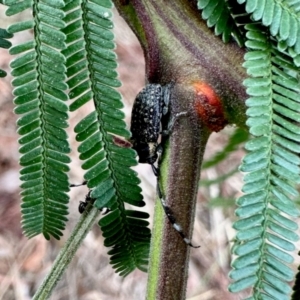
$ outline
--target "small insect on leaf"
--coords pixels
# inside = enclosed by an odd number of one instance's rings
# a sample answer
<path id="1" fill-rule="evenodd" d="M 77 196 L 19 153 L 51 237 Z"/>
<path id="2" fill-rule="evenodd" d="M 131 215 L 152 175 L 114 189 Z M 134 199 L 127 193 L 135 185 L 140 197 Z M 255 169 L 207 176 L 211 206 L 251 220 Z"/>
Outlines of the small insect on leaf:
<path id="1" fill-rule="evenodd" d="M 80 214 L 84 213 L 85 210 L 89 203 L 94 202 L 95 199 L 91 198 L 90 194 L 91 192 L 90 190 L 89 193 L 86 195 L 85 200 L 86 201 L 80 201 L 78 208 L 78 210 Z"/>

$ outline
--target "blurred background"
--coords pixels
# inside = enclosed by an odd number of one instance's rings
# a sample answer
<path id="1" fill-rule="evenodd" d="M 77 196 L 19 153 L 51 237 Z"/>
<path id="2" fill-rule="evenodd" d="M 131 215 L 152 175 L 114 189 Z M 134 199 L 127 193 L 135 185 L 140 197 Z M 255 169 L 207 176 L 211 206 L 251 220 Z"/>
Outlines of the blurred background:
<path id="1" fill-rule="evenodd" d="M 10 82 L 12 78 L 9 74 L 6 78 L 0 80 L 0 245 L 0 300 L 30 300 L 51 267 L 53 262 L 80 216 L 78 212 L 79 201 L 84 199 L 87 192 L 87 187 L 73 188 L 70 192 L 69 221 L 61 241 L 52 239 L 48 242 L 41 235 L 29 240 L 23 236 L 20 224 L 20 213 L 18 149 L 18 137 L 15 124 L 18 116 L 13 113 L 14 106 Z M 193 243 L 202 247 L 198 249 L 191 249 L 187 295 L 188 300 L 208 300 L 219 299 L 228 300 L 241 299 L 243 295 L 232 295 L 227 290 L 229 280 L 227 275 L 230 269 L 230 246 L 235 234 L 231 226 L 234 219 L 234 199 L 241 195 L 240 191 L 242 183 L 241 175 L 236 172 L 243 155 L 242 144 L 224 160 L 204 170 L 201 176 L 193 237 Z M 147 280 L 147 274 L 137 270 L 124 279 L 115 273 L 109 264 L 108 249 L 104 247 L 100 228 L 96 225 L 89 234 L 52 295 L 51 300 L 99 300 L 144 299 Z M 127 123 L 129 128 L 131 110 L 135 96 L 145 84 L 144 57 L 138 41 L 122 18 L 115 12 L 115 30 L 120 79 L 123 84 L 120 90 L 123 96 Z M 136 169 L 139 173 L 146 205 L 143 209 L 151 215 L 151 227 L 155 200 L 155 190 L 156 180 L 150 167 L 146 165 L 139 165 Z M 73 150 L 70 176 L 70 183 L 82 183 L 83 175 L 76 150 L 73 129 L 76 124 L 91 108 L 86 105 L 83 109 L 71 114 L 69 133 L 71 146 Z M 236 128 L 231 127 L 211 136 L 205 155 L 206 162 L 223 150 Z M 4 28 L 16 21 L 28 16 L 28 12 L 9 18 L 4 15 L 5 7 L 0 4 L 0 27 Z M 0 49 L 0 68 L 9 72 L 9 63 L 12 58 L 5 49 Z M 16 35 L 11 41 L 15 45 L 30 38 L 30 32 Z"/>

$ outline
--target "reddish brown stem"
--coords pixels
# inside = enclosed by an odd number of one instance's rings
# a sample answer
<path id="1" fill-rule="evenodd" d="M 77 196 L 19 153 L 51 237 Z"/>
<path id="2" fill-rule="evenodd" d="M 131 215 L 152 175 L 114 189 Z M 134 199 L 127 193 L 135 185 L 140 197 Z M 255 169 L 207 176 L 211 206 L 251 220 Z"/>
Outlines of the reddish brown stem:
<path id="1" fill-rule="evenodd" d="M 170 139 L 166 145 L 161 167 L 161 182 L 166 198 L 167 205 L 171 207 L 177 220 L 189 236 L 192 232 L 197 188 L 203 154 L 207 140 L 211 131 L 218 131 L 228 124 L 236 124 L 244 127 L 245 119 L 245 105 L 246 93 L 241 81 L 247 76 L 242 66 L 244 51 L 233 42 L 226 45 L 208 29 L 195 5 L 196 1 L 180 0 L 133 0 L 124 5 L 124 1 L 116 0 L 114 4 L 136 34 L 144 50 L 146 62 L 146 75 L 149 82 L 165 84 L 172 82 L 176 83 L 171 103 L 172 115 L 186 111 L 186 117 L 179 119 L 174 126 Z M 155 224 L 152 248 L 151 268 L 149 278 L 148 299 L 184 299 L 187 279 L 187 267 L 190 250 L 165 217 L 162 228 Z M 201 248 L 196 250 L 201 255 Z"/>

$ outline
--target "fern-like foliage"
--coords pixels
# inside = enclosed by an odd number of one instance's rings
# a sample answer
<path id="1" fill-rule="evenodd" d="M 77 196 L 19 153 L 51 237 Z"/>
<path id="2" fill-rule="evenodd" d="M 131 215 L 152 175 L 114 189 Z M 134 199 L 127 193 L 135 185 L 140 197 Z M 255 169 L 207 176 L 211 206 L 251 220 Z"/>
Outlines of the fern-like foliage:
<path id="1" fill-rule="evenodd" d="M 299 226 L 290 218 L 299 216 L 299 212 L 292 199 L 299 195 L 294 185 L 300 182 L 299 169 L 300 138 L 299 129 L 299 102 L 300 88 L 298 80 L 299 70 L 295 66 L 291 57 L 277 50 L 277 41 L 269 37 L 262 27 L 252 24 L 246 26 L 248 40 L 246 44 L 249 50 L 245 55 L 245 66 L 250 77 L 243 82 L 247 88 L 247 92 L 250 97 L 246 102 L 248 108 L 246 113 L 248 117 L 247 123 L 250 132 L 254 137 L 244 146 L 249 152 L 245 157 L 240 168 L 242 172 L 246 172 L 243 189 L 245 195 L 237 200 L 238 208 L 235 213 L 240 219 L 234 223 L 234 228 L 238 231 L 232 252 L 239 257 L 232 264 L 234 269 L 229 276 L 235 281 L 230 287 L 231 291 L 236 292 L 250 287 L 254 288 L 252 295 L 249 299 L 288 299 L 291 289 L 288 283 L 293 279 L 293 272 L 288 265 L 293 262 L 293 257 L 286 252 L 295 250 L 294 244 L 299 238 L 295 231 Z"/>
<path id="2" fill-rule="evenodd" d="M 22 211 L 23 215 L 22 226 L 26 235 L 31 237 L 41 233 L 48 239 L 52 236 L 59 239 L 65 226 L 69 198 L 67 194 L 69 190 L 68 183 L 68 177 L 66 173 L 69 169 L 67 165 L 70 161 L 68 154 L 70 150 L 65 129 L 68 125 L 68 107 L 65 102 L 68 98 L 64 91 L 67 87 L 65 81 L 65 58 L 60 52 L 65 46 L 65 35 L 59 30 L 65 26 L 63 21 L 64 13 L 61 9 L 64 5 L 63 0 L 49 0 L 39 1 L 25 0 L 21 2 L 17 0 L 6 0 L 5 5 L 9 6 L 5 14 L 10 16 L 29 8 L 33 9 L 34 17 L 30 20 L 11 25 L 7 31 L 11 33 L 21 32 L 30 29 L 34 31 L 34 39 L 10 48 L 10 54 L 19 56 L 11 62 L 14 91 L 15 113 L 21 115 L 17 122 L 18 132 L 21 136 L 19 140 L 20 148 L 20 165 L 24 168 L 20 171 L 22 183 Z"/>
<path id="3" fill-rule="evenodd" d="M 131 134 L 126 128 L 124 120 L 124 113 L 120 110 L 123 106 L 119 92 L 115 89 L 121 85 L 117 77 L 116 66 L 117 68 L 116 55 L 113 51 L 115 47 L 112 20 L 112 2 L 109 0 L 69 1 L 63 10 L 67 13 L 64 19 L 67 25 L 63 30 L 66 35 L 67 48 L 63 52 L 66 58 L 69 93 L 70 98 L 74 99 L 69 110 L 74 111 L 92 99 L 96 109 L 75 126 L 76 139 L 81 143 L 79 147 L 80 159 L 84 161 L 82 167 L 86 172 L 84 176 L 88 186 L 92 190 L 91 195 L 95 200 L 94 205 L 99 208 L 107 207 L 112 211 L 99 221 L 105 240 L 105 245 L 113 248 L 108 252 L 111 256 L 111 263 L 118 273 L 125 276 L 136 268 L 145 271 L 147 266 L 150 238 L 150 231 L 146 219 L 148 215 L 142 212 L 125 209 L 124 203 L 140 207 L 145 204 L 142 200 L 141 189 L 138 185 L 140 182 L 136 173 L 130 168 L 137 164 L 135 151 L 130 148 L 121 147 L 114 137 L 129 139 Z"/>
<path id="4" fill-rule="evenodd" d="M 150 232 L 147 221 L 148 215 L 142 212 L 125 209 L 125 203 L 139 207 L 144 205 L 137 175 L 131 168 L 137 164 L 135 151 L 120 145 L 118 140 L 131 138 L 123 118 L 121 96 L 116 89 L 121 85 L 116 70 L 117 65 L 112 21 L 112 2 L 108 0 L 83 1 L 79 0 L 39 0 L 6 0 L 5 5 L 9 6 L 6 13 L 9 17 L 26 9 L 33 9 L 33 19 L 11 25 L 8 29 L 9 34 L 31 29 L 34 33 L 34 39 L 11 48 L 10 53 L 18 56 L 11 64 L 16 108 L 14 112 L 21 115 L 17 122 L 19 127 L 18 131 L 21 136 L 19 140 L 21 157 L 22 202 L 23 228 L 26 235 L 31 237 L 41 233 L 48 239 L 52 236 L 59 239 L 65 226 L 67 211 L 69 185 L 67 176 L 70 150 L 65 129 L 68 125 L 68 110 L 74 111 L 92 99 L 96 109 L 75 126 L 76 138 L 81 144 L 78 149 L 81 158 L 84 162 L 82 167 L 86 172 L 84 176 L 91 191 L 91 195 L 95 200 L 94 205 L 99 208 L 108 207 L 111 211 L 99 223 L 103 231 L 106 246 L 111 247 L 111 263 L 121 275 L 126 275 L 136 268 L 145 271 L 147 267 L 150 238 Z M 69 98 L 73 100 L 69 108 L 66 102 Z"/>
<path id="5" fill-rule="evenodd" d="M 245 6 L 247 13 L 251 14 L 253 20 L 261 22 L 263 25 L 268 27 L 272 36 L 276 37 L 276 38 L 282 51 L 288 48 L 289 53 L 294 59 L 294 63 L 298 66 L 300 66 L 300 37 L 299 33 L 300 29 L 300 22 L 299 18 L 300 8 L 300 0 L 266 0 L 262 1 L 244 0 L 237 0 L 238 3 L 247 5 Z"/>
<path id="6" fill-rule="evenodd" d="M 198 9 L 202 10 L 202 18 L 207 21 L 207 25 L 209 28 L 214 27 L 214 31 L 215 35 L 222 35 L 222 39 L 225 44 L 230 41 L 232 36 L 240 46 L 244 46 L 245 38 L 245 32 L 244 27 L 240 25 L 246 23 L 245 18 L 247 19 L 247 15 L 243 6 L 237 5 L 236 0 L 198 0 L 197 5 Z"/>
<path id="7" fill-rule="evenodd" d="M 11 42 L 6 39 L 8 39 L 13 37 L 14 36 L 10 33 L 9 33 L 4 29 L 0 28 L 0 48 L 2 48 L 7 49 L 11 47 Z M 0 78 L 3 77 L 5 77 L 7 74 L 4 70 L 0 69 Z"/>

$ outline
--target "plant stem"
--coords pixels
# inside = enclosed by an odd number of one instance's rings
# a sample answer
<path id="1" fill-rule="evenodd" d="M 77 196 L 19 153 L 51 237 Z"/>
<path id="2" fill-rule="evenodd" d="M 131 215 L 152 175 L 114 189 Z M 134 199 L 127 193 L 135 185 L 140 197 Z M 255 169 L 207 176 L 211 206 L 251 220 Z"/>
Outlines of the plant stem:
<path id="1" fill-rule="evenodd" d="M 188 112 L 183 116 L 175 119 L 174 125 L 169 140 L 164 143 L 164 151 L 160 167 L 160 174 L 159 183 L 167 205 L 169 206 L 187 238 L 191 238 L 194 220 L 196 200 L 201 163 L 207 140 L 210 133 L 195 113 L 188 105 L 189 101 L 182 101 L 193 96 L 193 92 L 184 89 L 183 85 L 176 85 L 172 94 L 171 105 L 171 118 L 183 111 Z M 188 269 L 189 254 L 191 249 L 183 240 L 162 211 L 158 198 L 155 213 L 154 228 L 152 234 L 147 295 L 147 300 L 160 300 L 185 299 Z M 199 245 L 200 241 L 193 241 L 193 245 Z M 193 250 L 201 253 L 201 248 Z"/>
<path id="2" fill-rule="evenodd" d="M 177 121 L 170 137 L 169 145 L 164 153 L 160 169 L 160 183 L 163 189 L 166 203 L 174 213 L 186 236 L 191 237 L 202 159 L 208 137 L 212 131 L 220 131 L 225 124 L 235 124 L 241 127 L 245 127 L 245 106 L 246 92 L 242 83 L 246 76 L 246 72 L 242 65 L 245 50 L 240 48 L 233 42 L 225 45 L 220 38 L 216 37 L 201 18 L 201 13 L 196 7 L 196 1 L 180 0 L 167 1 L 163 0 L 114 0 L 116 7 L 137 36 L 143 49 L 146 62 L 146 78 L 149 83 L 159 83 L 164 85 L 174 81 L 176 89 L 175 94 L 171 101 L 171 117 L 187 111 L 187 116 Z M 185 299 L 189 255 L 190 249 L 182 240 L 161 211 L 158 203 L 156 210 L 155 223 L 153 234 L 150 257 L 147 300 L 162 300 Z M 193 251 L 201 253 L 201 248 Z"/>
<path id="3" fill-rule="evenodd" d="M 224 45 L 220 37 L 215 36 L 212 31 L 201 18 L 201 13 L 195 6 L 196 1 L 180 0 L 167 1 L 163 0 L 132 0 L 128 1 L 120 0 L 113 0 L 119 12 L 137 36 L 143 49 L 146 63 L 146 77 L 149 82 L 165 84 L 172 82 L 180 83 L 186 86 L 191 85 L 196 81 L 201 81 L 209 85 L 220 98 L 229 124 L 235 124 L 239 126 L 245 126 L 245 109 L 246 92 L 242 83 L 246 76 L 246 71 L 242 66 L 245 50 L 240 48 L 233 42 Z"/>
<path id="4" fill-rule="evenodd" d="M 85 237 L 99 217 L 100 211 L 96 208 L 89 204 L 86 208 L 75 228 L 54 262 L 50 272 L 45 278 L 43 283 L 37 291 L 32 300 L 41 300 L 48 299 L 59 280 L 73 258 L 77 250 Z"/>

